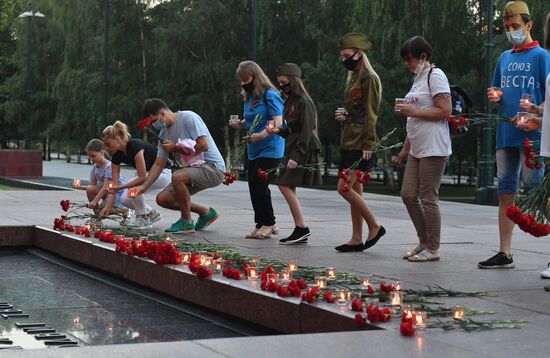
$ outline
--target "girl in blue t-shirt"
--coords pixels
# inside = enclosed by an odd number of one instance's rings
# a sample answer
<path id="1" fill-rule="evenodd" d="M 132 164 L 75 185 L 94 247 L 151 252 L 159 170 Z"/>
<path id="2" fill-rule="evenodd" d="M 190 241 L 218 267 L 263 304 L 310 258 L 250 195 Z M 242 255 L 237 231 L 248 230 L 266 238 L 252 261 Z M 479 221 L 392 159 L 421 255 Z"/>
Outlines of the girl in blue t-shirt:
<path id="1" fill-rule="evenodd" d="M 274 171 L 268 174 L 269 180 L 262 179 L 257 173 L 258 169 L 269 170 L 278 166 L 284 154 L 284 139 L 279 136 L 270 136 L 265 129 L 269 121 L 273 121 L 273 125 L 276 129 L 282 125 L 283 102 L 275 87 L 257 63 L 250 61 L 245 61 L 240 63 L 236 71 L 236 76 L 242 87 L 242 93 L 244 100 L 244 120 L 230 121 L 229 125 L 234 128 L 244 127 L 248 130 L 252 127 L 255 117 L 260 114 L 260 119 L 253 133 L 248 139 L 248 181 L 251 200 L 255 215 L 255 228 L 245 237 L 250 238 L 268 238 L 277 232 L 269 187 L 269 181 L 275 175 Z"/>
<path id="2" fill-rule="evenodd" d="M 90 174 L 90 184 L 83 186 L 73 183 L 73 188 L 85 190 L 89 201 L 88 207 L 93 209 L 97 216 L 106 203 L 111 206 L 110 214 L 116 214 L 121 215 L 123 219 L 120 224 L 124 226 L 128 223 L 129 215 L 129 209 L 125 207 L 121 204 L 121 197 L 124 191 L 120 191 L 113 195 L 108 193 L 107 189 L 112 181 L 111 161 L 107 159 L 108 155 L 105 149 L 104 143 L 98 139 L 91 139 L 86 147 L 86 152 L 90 160 L 93 164 Z M 120 175 L 119 182 L 124 183 L 125 179 Z"/>

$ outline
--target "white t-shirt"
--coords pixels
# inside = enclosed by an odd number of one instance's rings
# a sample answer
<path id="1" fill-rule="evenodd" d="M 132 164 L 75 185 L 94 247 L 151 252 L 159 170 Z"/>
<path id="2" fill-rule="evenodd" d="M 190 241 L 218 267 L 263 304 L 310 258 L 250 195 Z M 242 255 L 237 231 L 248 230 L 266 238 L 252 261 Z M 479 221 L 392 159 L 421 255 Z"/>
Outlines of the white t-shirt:
<path id="1" fill-rule="evenodd" d="M 545 95 L 544 108 L 542 122 L 542 130 L 540 151 L 540 155 L 544 157 L 550 157 L 550 73 L 546 79 L 546 88 Z"/>
<path id="2" fill-rule="evenodd" d="M 449 156 L 452 152 L 448 124 L 447 120 L 443 117 L 440 121 L 429 120 L 413 117 L 408 117 L 406 129 L 408 138 L 411 145 L 410 154 L 416 158 L 420 158 L 432 156 Z M 445 93 L 450 94 L 450 88 L 448 80 L 444 73 L 438 68 L 434 67 L 430 76 L 430 83 L 428 88 L 428 75 L 430 68 L 426 68 L 421 74 L 416 77 L 410 90 L 405 98 L 407 103 L 419 109 L 426 109 L 434 106 L 433 97 L 439 94 Z"/>

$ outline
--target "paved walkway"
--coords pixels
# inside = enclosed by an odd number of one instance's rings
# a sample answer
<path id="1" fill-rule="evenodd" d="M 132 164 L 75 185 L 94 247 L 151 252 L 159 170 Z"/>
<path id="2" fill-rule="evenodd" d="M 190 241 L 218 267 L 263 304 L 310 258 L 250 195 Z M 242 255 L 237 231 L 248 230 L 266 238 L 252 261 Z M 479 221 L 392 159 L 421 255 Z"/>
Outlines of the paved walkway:
<path id="1" fill-rule="evenodd" d="M 430 263 L 410 263 L 400 258 L 402 254 L 416 245 L 417 239 L 406 211 L 399 198 L 377 195 L 364 195 L 379 220 L 389 232 L 377 246 L 363 253 L 341 254 L 334 251 L 333 247 L 347 240 L 351 232 L 348 207 L 335 191 L 321 191 L 309 189 L 298 189 L 307 222 L 313 233 L 309 245 L 290 247 L 278 245 L 277 238 L 268 240 L 247 240 L 242 236 L 253 228 L 252 212 L 246 182 L 237 182 L 228 187 L 222 186 L 199 193 L 193 199 L 200 203 L 212 206 L 220 212 L 220 219 L 204 233 L 185 236 L 185 240 L 196 242 L 211 242 L 228 244 L 246 253 L 285 260 L 297 259 L 306 266 L 334 266 L 339 270 L 360 273 L 366 272 L 400 279 L 406 288 L 425 288 L 426 284 L 436 284 L 455 290 L 487 290 L 496 293 L 495 297 L 477 298 L 443 299 L 446 305 L 461 304 L 469 308 L 493 311 L 494 315 L 472 317 L 483 319 L 525 319 L 531 321 L 521 329 L 468 333 L 457 331 L 430 330 L 414 338 L 401 337 L 395 328 L 376 332 L 356 332 L 276 337 L 261 337 L 184 342 L 139 348 L 135 346 L 112 348 L 127 354 L 159 349 L 167 353 L 194 347 L 198 353 L 205 348 L 230 357 L 256 356 L 273 357 L 314 355 L 318 357 L 352 356 L 361 354 L 384 357 L 406 356 L 489 357 L 548 357 L 550 353 L 550 293 L 542 290 L 550 281 L 543 280 L 538 276 L 550 260 L 550 238 L 533 238 L 516 229 L 513 245 L 516 269 L 483 271 L 476 268 L 477 262 L 493 255 L 498 247 L 497 209 L 493 207 L 446 202 L 441 202 L 443 220 L 441 261 Z M 62 199 L 84 200 L 83 192 L 31 191 L 0 191 L 0 225 L 25 225 L 30 224 L 51 225 L 53 218 L 61 213 L 58 202 Z M 70 178 L 84 176 L 90 167 L 53 162 L 45 163 L 44 174 Z M 274 207 L 282 236 L 290 233 L 293 225 L 287 206 L 276 187 L 272 187 Z M 178 213 L 161 210 L 164 219 L 154 225 L 161 230 L 177 220 Z M 88 348 L 89 355 L 98 354 L 108 347 Z M 150 202 L 154 206 L 154 196 L 147 195 Z"/>

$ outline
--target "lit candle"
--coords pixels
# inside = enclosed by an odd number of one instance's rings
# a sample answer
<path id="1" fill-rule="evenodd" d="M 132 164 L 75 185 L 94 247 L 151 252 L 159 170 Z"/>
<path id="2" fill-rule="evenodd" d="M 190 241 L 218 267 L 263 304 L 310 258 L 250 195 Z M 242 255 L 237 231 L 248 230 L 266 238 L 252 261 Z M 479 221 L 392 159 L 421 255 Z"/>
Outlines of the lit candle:
<path id="1" fill-rule="evenodd" d="M 340 305 L 347 305 L 348 299 L 348 291 L 345 289 L 340 289 L 337 294 L 337 304 Z"/>
<path id="2" fill-rule="evenodd" d="M 365 276 L 361 277 L 361 288 L 365 290 L 370 286 L 370 281 L 369 277 Z"/>
<path id="3" fill-rule="evenodd" d="M 328 279 L 329 280 L 335 280 L 336 278 L 336 269 L 333 267 L 327 267 L 326 271 L 326 275 Z"/>
<path id="4" fill-rule="evenodd" d="M 410 305 L 408 304 L 403 306 L 403 313 L 405 313 L 407 319 L 412 319 L 413 317 L 413 307 Z"/>
<path id="5" fill-rule="evenodd" d="M 327 286 L 327 277 L 325 276 L 316 276 L 314 279 L 314 283 L 320 288 L 326 288 Z"/>
<path id="6" fill-rule="evenodd" d="M 88 224 L 85 224 L 85 229 L 89 231 L 91 230 L 91 226 L 88 222 Z"/>
<path id="7" fill-rule="evenodd" d="M 291 279 L 291 271 L 288 269 L 283 269 L 281 272 L 281 277 L 283 282 L 289 282 Z"/>
<path id="8" fill-rule="evenodd" d="M 268 273 L 267 276 L 267 281 L 268 285 L 270 283 L 276 283 L 277 281 L 277 274 L 275 273 Z"/>
<path id="9" fill-rule="evenodd" d="M 81 180 L 79 179 L 73 179 L 73 187 L 76 188 L 80 188 L 81 186 Z"/>
<path id="10" fill-rule="evenodd" d="M 205 256 L 204 258 L 204 262 L 203 266 L 208 267 L 212 266 L 213 260 L 214 259 L 210 256 Z"/>
<path id="11" fill-rule="evenodd" d="M 171 241 L 172 237 L 172 233 L 168 232 L 164 234 L 164 239 L 167 241 Z"/>
<path id="12" fill-rule="evenodd" d="M 135 198 L 138 194 L 138 189 L 134 187 L 135 188 L 132 188 L 128 189 L 128 196 L 132 198 Z"/>
<path id="13" fill-rule="evenodd" d="M 427 322 L 427 312 L 426 312 L 417 311 L 413 312 L 413 325 L 417 330 L 421 330 L 425 329 Z"/>
<path id="14" fill-rule="evenodd" d="M 259 263 L 260 261 L 258 257 L 252 257 L 250 261 L 250 264 L 255 267 L 259 267 Z"/>
<path id="15" fill-rule="evenodd" d="M 256 280 L 258 278 L 258 274 L 256 268 L 254 267 L 250 267 L 248 268 L 247 269 L 247 276 L 249 280 Z"/>
<path id="16" fill-rule="evenodd" d="M 180 255 L 180 257 L 183 263 L 188 264 L 190 261 L 191 254 L 188 252 L 182 252 Z"/>
<path id="17" fill-rule="evenodd" d="M 267 123 L 267 127 L 271 129 L 273 129 L 275 125 L 275 122 L 273 120 L 269 120 Z"/>
<path id="18" fill-rule="evenodd" d="M 395 291 L 400 291 L 401 289 L 401 285 L 399 281 L 394 282 L 393 284 Z"/>
<path id="19" fill-rule="evenodd" d="M 215 271 L 221 271 L 223 266 L 223 260 L 219 259 L 215 259 L 217 260 L 213 260 L 213 267 Z"/>
<path id="20" fill-rule="evenodd" d="M 113 188 L 114 185 L 113 182 L 109 182 L 108 184 L 108 188 Z"/>
<path id="21" fill-rule="evenodd" d="M 288 269 L 291 271 L 297 271 L 298 269 L 298 264 L 297 260 L 290 260 L 288 264 Z"/>
<path id="22" fill-rule="evenodd" d="M 403 298 L 401 293 L 397 291 L 393 291 L 391 292 L 390 293 L 390 304 L 391 306 L 400 307 L 402 303 L 403 299 L 401 298 Z"/>
<path id="23" fill-rule="evenodd" d="M 516 116 L 517 120 L 520 124 L 523 124 L 527 122 L 529 118 L 529 114 L 526 112 L 518 112 Z"/>
<path id="24" fill-rule="evenodd" d="M 205 263 L 206 255 L 202 254 L 200 254 L 199 257 L 199 261 L 200 265 L 204 265 Z"/>
<path id="25" fill-rule="evenodd" d="M 73 323 L 77 325 L 80 324 L 80 317 L 81 316 L 77 315 L 73 318 Z"/>
<path id="26" fill-rule="evenodd" d="M 452 308 L 452 318 L 456 320 L 462 320 L 464 317 L 464 308 L 458 305 L 457 305 Z"/>

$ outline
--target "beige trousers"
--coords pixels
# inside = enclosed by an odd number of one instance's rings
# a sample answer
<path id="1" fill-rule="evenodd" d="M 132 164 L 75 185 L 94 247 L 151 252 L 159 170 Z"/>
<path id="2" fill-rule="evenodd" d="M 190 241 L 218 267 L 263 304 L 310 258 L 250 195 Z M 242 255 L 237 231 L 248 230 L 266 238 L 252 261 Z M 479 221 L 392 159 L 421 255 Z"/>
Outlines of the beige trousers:
<path id="1" fill-rule="evenodd" d="M 416 230 L 422 248 L 432 250 L 438 250 L 440 245 L 441 221 L 441 217 L 439 207 L 439 189 L 442 177 L 447 161 L 447 157 L 439 157 L 437 156 L 418 158 L 408 155 L 401 191 L 401 196 Z"/>

